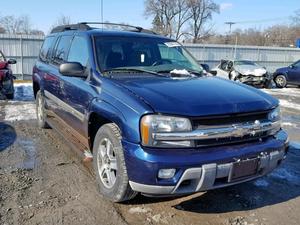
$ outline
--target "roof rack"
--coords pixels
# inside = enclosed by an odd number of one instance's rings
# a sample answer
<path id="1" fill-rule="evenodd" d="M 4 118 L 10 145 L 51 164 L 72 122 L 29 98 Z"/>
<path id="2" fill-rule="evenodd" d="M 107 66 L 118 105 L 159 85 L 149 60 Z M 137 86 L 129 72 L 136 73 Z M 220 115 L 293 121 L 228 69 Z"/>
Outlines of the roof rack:
<path id="1" fill-rule="evenodd" d="M 150 30 L 142 28 L 143 27 L 129 25 L 116 23 L 104 22 L 81 22 L 81 23 L 66 25 L 59 26 L 52 29 L 51 33 L 56 33 L 71 30 L 88 30 L 97 29 L 90 26 L 89 27 L 89 23 L 91 25 L 97 24 L 95 25 L 107 25 L 123 27 L 128 28 L 132 28 L 135 30 L 129 30 L 127 31 L 136 32 L 154 34 L 158 34 Z"/>
<path id="2" fill-rule="evenodd" d="M 58 26 L 52 29 L 51 32 L 51 33 L 55 33 L 71 30 L 89 30 L 93 29 L 91 27 L 87 25 L 82 23 L 77 23 L 79 24 L 73 24 Z"/>

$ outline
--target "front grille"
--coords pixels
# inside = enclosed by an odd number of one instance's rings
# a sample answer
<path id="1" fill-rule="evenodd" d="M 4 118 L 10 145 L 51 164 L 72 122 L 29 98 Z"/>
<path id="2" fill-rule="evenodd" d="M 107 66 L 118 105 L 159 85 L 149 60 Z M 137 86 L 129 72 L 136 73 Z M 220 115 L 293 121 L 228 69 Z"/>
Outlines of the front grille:
<path id="1" fill-rule="evenodd" d="M 264 112 L 241 114 L 239 114 L 222 116 L 204 117 L 192 118 L 193 129 L 200 129 L 213 127 L 225 125 L 232 125 L 242 123 L 252 122 L 256 120 L 261 120 L 259 121 L 267 120 L 269 111 L 264 111 Z M 203 140 L 196 140 L 195 143 L 196 147 L 212 146 L 227 145 L 246 143 L 253 142 L 267 138 L 270 132 L 266 131 L 264 132 L 259 132 L 254 135 L 250 134 L 245 135 L 242 137 L 237 137 L 215 138 Z"/>
<path id="2" fill-rule="evenodd" d="M 221 146 L 236 144 L 255 142 L 261 139 L 262 140 L 263 140 L 269 136 L 268 132 L 264 132 L 259 134 L 253 135 L 246 135 L 242 137 L 237 137 L 223 138 L 215 139 L 201 140 L 197 140 L 195 143 L 196 147 L 214 146 L 218 146 L 223 145 Z"/>
<path id="3" fill-rule="evenodd" d="M 267 120 L 269 111 L 263 111 L 265 112 L 239 114 L 227 115 L 220 116 L 202 117 L 192 118 L 191 121 L 192 119 L 193 128 L 196 129 L 202 128 L 205 126 L 218 126 L 231 124 L 235 124 L 249 122 L 257 120 Z"/>

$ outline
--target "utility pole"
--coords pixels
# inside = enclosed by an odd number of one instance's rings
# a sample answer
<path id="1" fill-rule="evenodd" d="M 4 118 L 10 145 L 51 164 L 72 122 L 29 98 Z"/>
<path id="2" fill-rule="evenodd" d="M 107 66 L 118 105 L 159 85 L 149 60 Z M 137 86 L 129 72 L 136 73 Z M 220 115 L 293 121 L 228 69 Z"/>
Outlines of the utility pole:
<path id="1" fill-rule="evenodd" d="M 225 22 L 226 25 L 229 25 L 229 34 L 231 34 L 232 26 L 236 24 L 236 22 Z"/>

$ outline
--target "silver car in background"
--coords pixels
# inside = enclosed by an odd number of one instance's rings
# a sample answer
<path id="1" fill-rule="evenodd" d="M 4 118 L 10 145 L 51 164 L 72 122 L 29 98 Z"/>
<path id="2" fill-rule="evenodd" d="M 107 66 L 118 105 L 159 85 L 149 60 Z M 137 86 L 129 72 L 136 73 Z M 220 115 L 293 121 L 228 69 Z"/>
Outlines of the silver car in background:
<path id="1" fill-rule="evenodd" d="M 271 88 L 272 86 L 273 75 L 267 71 L 264 67 L 254 62 L 247 60 L 221 60 L 217 67 L 213 68 L 212 71 L 215 71 L 216 75 L 217 76 L 247 84 L 252 86 L 264 88 Z"/>

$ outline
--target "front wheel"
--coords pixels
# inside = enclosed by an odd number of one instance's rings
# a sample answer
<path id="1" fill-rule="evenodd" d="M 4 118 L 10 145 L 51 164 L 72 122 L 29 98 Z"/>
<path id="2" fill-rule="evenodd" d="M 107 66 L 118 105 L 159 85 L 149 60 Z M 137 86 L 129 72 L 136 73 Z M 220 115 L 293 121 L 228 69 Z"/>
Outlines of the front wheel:
<path id="1" fill-rule="evenodd" d="M 287 83 L 286 77 L 283 75 L 278 75 L 277 77 L 276 75 L 275 81 L 276 85 L 278 88 L 282 88 L 286 87 Z"/>
<path id="2" fill-rule="evenodd" d="M 132 190 L 130 186 L 126 168 L 122 144 L 121 143 L 121 134 L 119 129 L 116 124 L 110 123 L 102 126 L 98 131 L 95 138 L 93 149 L 93 163 L 96 176 L 96 180 L 99 188 L 100 193 L 105 197 L 109 199 L 114 202 L 122 202 L 131 199 L 135 197 L 137 193 Z"/>

